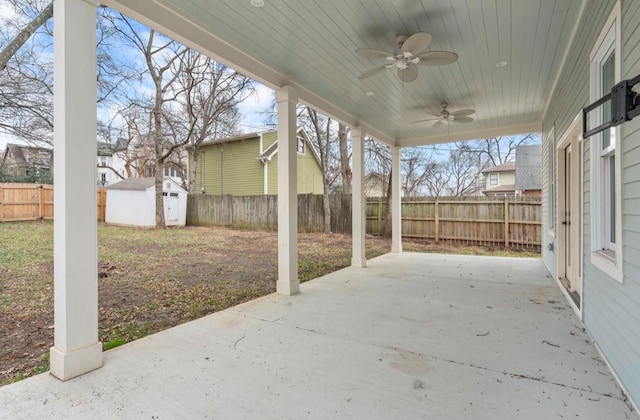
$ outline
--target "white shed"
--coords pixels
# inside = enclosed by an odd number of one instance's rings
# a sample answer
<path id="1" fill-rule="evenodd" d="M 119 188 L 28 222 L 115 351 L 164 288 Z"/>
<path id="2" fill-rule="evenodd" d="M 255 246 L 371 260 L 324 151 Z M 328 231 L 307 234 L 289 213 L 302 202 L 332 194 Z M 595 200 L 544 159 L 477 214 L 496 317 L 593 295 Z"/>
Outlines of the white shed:
<path id="1" fill-rule="evenodd" d="M 112 224 L 147 227 L 155 227 L 155 178 L 130 178 L 116 183 L 107 187 L 107 200 L 105 221 Z M 166 176 L 163 181 L 164 209 L 165 220 L 167 226 L 185 226 L 186 220 L 187 192 L 177 182 Z"/>

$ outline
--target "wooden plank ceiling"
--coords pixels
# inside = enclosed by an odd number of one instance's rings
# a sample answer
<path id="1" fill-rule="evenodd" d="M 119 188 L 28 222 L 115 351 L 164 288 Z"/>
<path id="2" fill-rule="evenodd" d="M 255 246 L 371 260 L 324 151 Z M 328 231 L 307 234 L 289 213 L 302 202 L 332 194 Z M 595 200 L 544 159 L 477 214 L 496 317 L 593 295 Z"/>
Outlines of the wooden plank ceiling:
<path id="1" fill-rule="evenodd" d="M 505 134 L 521 133 L 539 129 L 543 114 L 585 0 L 264 0 L 264 7 L 252 7 L 250 0 L 106 0 L 106 4 L 224 62 L 273 88 L 287 84 L 299 88 L 301 100 L 351 125 L 359 124 L 380 140 L 397 145 L 428 144 Z M 384 63 L 384 58 L 369 58 L 354 53 L 357 48 L 396 49 L 396 35 L 409 35 L 422 31 L 432 34 L 433 40 L 427 51 L 447 50 L 459 54 L 458 61 L 450 65 L 435 67 L 420 66 L 417 80 L 403 84 L 391 69 L 364 80 L 357 79 L 364 71 Z M 433 129 L 433 121 L 414 125 L 410 122 L 429 118 L 429 112 L 438 114 L 442 100 L 448 102 L 450 111 L 466 108 L 475 108 L 474 121 L 467 124 L 451 123 Z M 501 62 L 508 63 L 502 67 L 495 65 Z"/>

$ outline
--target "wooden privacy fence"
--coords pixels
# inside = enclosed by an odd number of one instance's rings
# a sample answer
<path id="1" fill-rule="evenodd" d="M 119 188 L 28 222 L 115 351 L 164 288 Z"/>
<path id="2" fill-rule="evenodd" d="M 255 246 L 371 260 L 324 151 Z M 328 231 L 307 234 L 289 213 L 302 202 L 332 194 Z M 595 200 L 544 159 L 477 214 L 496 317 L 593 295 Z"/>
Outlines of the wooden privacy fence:
<path id="1" fill-rule="evenodd" d="M 402 202 L 402 236 L 408 238 L 416 238 L 451 242 L 538 248 L 541 244 L 541 203 L 539 199 L 489 199 L 485 197 L 453 197 L 427 200 L 406 200 Z M 387 204 L 380 200 L 367 202 L 367 233 L 380 234 L 383 228 L 384 206 Z"/>
<path id="2" fill-rule="evenodd" d="M 54 205 L 53 200 L 53 185 L 27 184 L 0 183 L 0 222 L 24 221 L 39 220 L 53 220 L 53 209 Z M 97 196 L 97 203 L 98 221 L 104 221 L 106 208 L 106 189 L 98 189 Z"/>
<path id="3" fill-rule="evenodd" d="M 422 200 L 405 200 L 402 204 L 402 237 L 455 242 L 526 247 L 539 247 L 541 242 L 541 205 L 539 199 L 499 200 L 469 197 Z M 187 209 L 187 225 L 208 225 L 269 230 L 277 230 L 277 196 L 235 196 L 189 195 Z M 298 231 L 303 232 L 324 232 L 322 195 L 298 195 Z M 331 232 L 351 234 L 351 195 L 331 194 Z M 385 203 L 381 200 L 367 201 L 367 233 L 381 235 L 384 222 Z"/>
<path id="4" fill-rule="evenodd" d="M 272 231 L 277 230 L 277 195 L 244 196 L 188 195 L 186 225 L 209 225 L 239 228 L 259 229 Z M 324 232 L 324 218 L 323 195 L 298 195 L 298 227 L 300 232 Z M 331 231 L 337 233 L 351 233 L 351 195 L 330 195 L 331 209 Z"/>

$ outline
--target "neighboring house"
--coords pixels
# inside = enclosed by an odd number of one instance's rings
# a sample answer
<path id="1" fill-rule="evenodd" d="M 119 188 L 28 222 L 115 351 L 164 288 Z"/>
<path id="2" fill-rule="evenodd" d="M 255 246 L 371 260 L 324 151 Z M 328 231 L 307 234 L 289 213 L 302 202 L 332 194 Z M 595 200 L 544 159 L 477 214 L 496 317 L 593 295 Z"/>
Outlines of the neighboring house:
<path id="1" fill-rule="evenodd" d="M 516 147 L 515 178 L 515 192 L 516 196 L 527 197 L 535 197 L 540 198 L 542 195 L 542 148 L 540 144 L 535 145 L 524 145 Z"/>
<path id="2" fill-rule="evenodd" d="M 53 163 L 53 150 L 48 148 L 20 145 L 12 143 L 8 143 L 0 160 L 0 169 L 7 175 L 19 177 L 48 175 L 52 173 Z"/>
<path id="3" fill-rule="evenodd" d="M 107 144 L 103 142 L 98 142 L 97 155 L 97 185 L 100 187 L 106 187 L 127 178 L 132 178 L 153 177 L 155 170 L 155 160 L 153 147 L 149 142 L 148 137 L 143 137 L 141 140 L 128 142 L 123 139 L 118 140 L 113 146 Z M 176 158 L 175 161 L 166 162 L 163 168 L 163 175 L 182 185 L 186 184 L 186 177 L 183 169 L 184 165 L 179 164 L 180 159 Z"/>
<path id="4" fill-rule="evenodd" d="M 364 192 L 366 197 L 371 198 L 377 198 L 386 196 L 386 191 L 388 187 L 388 176 L 384 176 L 378 173 L 371 173 L 366 175 L 364 181 Z M 401 197 L 405 197 L 405 189 L 403 186 L 401 193 Z"/>
<path id="5" fill-rule="evenodd" d="M 116 183 L 107 187 L 107 199 L 105 221 L 112 224 L 133 226 L 150 227 L 156 227 L 155 211 L 156 207 L 155 186 L 155 178 L 147 177 L 143 178 L 130 178 Z M 178 183 L 167 176 L 163 181 L 163 194 L 165 222 L 167 226 L 184 226 L 186 219 L 187 193 Z"/>
<path id="6" fill-rule="evenodd" d="M 100 187 L 106 187 L 124 179 L 128 177 L 127 176 L 125 165 L 126 163 L 120 152 L 126 151 L 126 146 L 125 142 L 119 140 L 113 147 L 103 142 L 98 142 L 97 151 L 97 185 Z"/>
<path id="7" fill-rule="evenodd" d="M 485 177 L 485 188 L 483 192 L 486 196 L 501 197 L 515 196 L 516 188 L 515 189 L 516 179 L 515 181 L 516 166 L 515 162 L 509 162 L 490 168 L 486 169 L 482 171 Z"/>
<path id="8" fill-rule="evenodd" d="M 217 195 L 236 195 L 240 196 L 259 195 L 277 195 L 278 142 L 276 130 L 262 133 L 252 133 L 205 143 L 200 147 L 195 184 L 196 190 L 203 193 Z M 323 189 L 322 173 L 319 156 L 304 130 L 299 129 L 297 139 L 297 168 L 298 194 L 323 194 Z"/>

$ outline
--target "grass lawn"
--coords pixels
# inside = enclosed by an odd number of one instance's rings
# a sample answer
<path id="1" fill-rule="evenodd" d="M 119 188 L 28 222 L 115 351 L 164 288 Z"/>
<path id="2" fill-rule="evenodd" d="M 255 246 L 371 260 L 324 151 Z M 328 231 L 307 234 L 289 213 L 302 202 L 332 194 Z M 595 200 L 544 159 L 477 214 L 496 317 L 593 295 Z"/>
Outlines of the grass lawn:
<path id="1" fill-rule="evenodd" d="M 277 234 L 273 232 L 251 231 L 195 227 L 152 230 L 101 225 L 98 230 L 99 244 L 99 336 L 106 350 L 147 335 L 275 291 L 277 271 Z M 0 386 L 48 370 L 48 352 L 53 343 L 53 224 L 48 222 L 0 223 Z M 299 277 L 302 282 L 324 275 L 349 265 L 351 257 L 351 237 L 343 235 L 323 234 L 299 234 Z M 539 257 L 539 252 L 513 251 L 474 246 L 460 246 L 412 241 L 403 241 L 405 251 L 416 251 L 532 257 Z M 390 239 L 371 237 L 366 240 L 367 258 L 373 258 L 390 250 Z"/>

